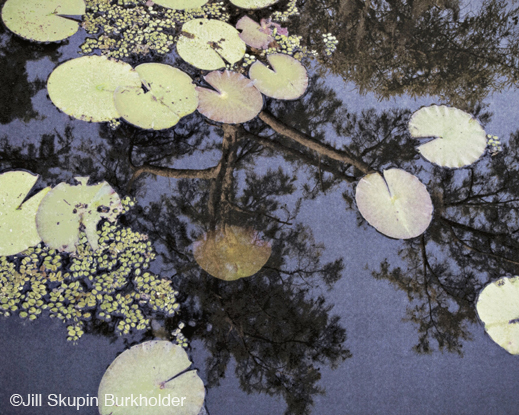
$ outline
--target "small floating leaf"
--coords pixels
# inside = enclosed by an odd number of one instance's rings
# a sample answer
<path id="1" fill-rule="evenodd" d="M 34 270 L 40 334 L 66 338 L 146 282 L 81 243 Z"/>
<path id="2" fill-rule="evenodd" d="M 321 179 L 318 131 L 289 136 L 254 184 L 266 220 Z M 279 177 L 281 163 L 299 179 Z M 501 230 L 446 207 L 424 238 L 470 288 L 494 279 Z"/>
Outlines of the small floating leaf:
<path id="1" fill-rule="evenodd" d="M 493 341 L 510 353 L 514 355 L 519 355 L 519 276 L 511 278 L 502 278 L 489 284 L 480 292 L 476 307 L 479 316 L 485 325 L 485 329 Z"/>
<path id="2" fill-rule="evenodd" d="M 79 236 L 81 229 L 85 232 L 92 248 L 96 250 L 98 246 L 97 223 L 104 217 L 113 223 L 122 209 L 122 204 L 119 197 L 108 183 L 104 182 L 94 185 L 87 185 L 88 178 L 76 178 L 81 185 L 73 186 L 65 183 L 61 183 L 49 192 L 42 201 L 36 216 L 36 221 L 38 232 L 44 242 L 50 247 L 61 251 L 74 252 L 79 242 Z"/>
<path id="3" fill-rule="evenodd" d="M 270 69 L 262 63 L 257 61 L 252 65 L 249 71 L 249 77 L 255 81 L 255 86 L 264 94 L 273 98 L 287 100 L 297 99 L 303 95 L 308 85 L 308 78 L 306 69 L 297 59 L 285 54 L 278 53 L 278 54 L 267 55 L 267 59 L 273 70 Z"/>
<path id="4" fill-rule="evenodd" d="M 177 43 L 177 53 L 188 63 L 200 69 L 209 70 L 215 70 L 225 67 L 226 62 L 233 64 L 242 59 L 245 53 L 246 47 L 237 30 L 229 24 L 217 20 L 201 19 L 195 19 L 187 22 L 183 25 L 181 35 Z"/>
<path id="5" fill-rule="evenodd" d="M 359 181 L 356 190 L 356 202 L 360 212 L 367 222 L 383 234 L 396 239 L 408 239 L 421 235 L 427 228 L 431 222 L 433 209 L 431 198 L 425 186 L 414 176 L 401 169 L 390 169 L 383 172 L 384 178 L 378 173 L 368 174 Z"/>
<path id="6" fill-rule="evenodd" d="M 41 240 L 36 227 L 36 213 L 41 202 L 45 195 L 50 191 L 50 187 L 45 188 L 24 203 L 23 202 L 39 177 L 24 171 L 14 171 L 1 174 L 0 177 L 0 255 L 5 256 L 14 255 L 30 247 L 38 244 Z"/>
<path id="7" fill-rule="evenodd" d="M 141 83 L 138 73 L 128 64 L 121 61 L 114 61 L 102 56 L 87 56 L 70 60 L 57 67 L 48 78 L 47 86 L 49 95 L 53 103 L 61 110 L 67 114 L 82 120 L 94 122 L 100 122 L 109 121 L 120 116 L 115 106 L 113 95 L 117 87 L 140 87 Z"/>
<path id="8" fill-rule="evenodd" d="M 270 34 L 263 31 L 259 23 L 258 23 L 247 16 L 243 16 L 236 24 L 236 28 L 242 31 L 240 34 L 240 38 L 248 45 L 254 48 L 261 49 L 267 49 L 270 42 L 272 42 L 274 39 Z"/>
<path id="9" fill-rule="evenodd" d="M 265 265 L 271 254 L 271 244 L 261 239 L 255 230 L 234 226 L 226 226 L 206 233 L 194 244 L 194 256 L 196 261 L 206 272 L 215 277 L 223 280 L 230 281 L 254 275 Z"/>
<path id="10" fill-rule="evenodd" d="M 101 381 L 98 393 L 100 415 L 136 415 L 140 414 L 153 415 L 198 415 L 203 405 L 205 394 L 204 384 L 197 374 L 196 370 L 187 370 L 192 364 L 183 348 L 168 341 L 148 341 L 132 347 L 117 357 L 108 368 Z M 124 404 L 116 406 L 114 402 L 123 402 L 128 397 L 143 397 L 142 403 L 136 405 Z"/>
<path id="11" fill-rule="evenodd" d="M 418 151 L 429 161 L 443 167 L 457 168 L 469 165 L 478 160 L 483 154 L 487 145 L 486 134 L 479 122 L 468 113 L 452 107 L 432 105 L 420 109 L 413 114 L 409 122 L 409 131 L 413 137 L 433 137 L 434 139 L 418 147 Z"/>
<path id="12" fill-rule="evenodd" d="M 183 10 L 190 9 L 199 8 L 206 4 L 209 0 L 154 0 L 154 3 L 167 8 L 179 10 Z"/>
<path id="13" fill-rule="evenodd" d="M 210 119 L 219 122 L 236 124 L 246 122 L 256 117 L 261 110 L 263 105 L 263 98 L 261 94 L 252 84 L 251 80 L 242 75 L 235 72 L 227 71 L 222 72 L 218 71 L 214 71 L 203 77 L 216 91 L 207 88 L 197 87 L 199 98 L 199 112 Z"/>
<path id="14" fill-rule="evenodd" d="M 231 0 L 231 3 L 240 8 L 247 9 L 259 9 L 267 7 L 274 4 L 278 2 L 280 0 Z"/>
<path id="15" fill-rule="evenodd" d="M 61 16 L 76 15 L 81 15 L 85 14 L 85 4 L 83 0 L 7 0 L 2 10 L 2 18 L 5 24 L 11 31 L 24 38 L 35 41 L 42 42 L 53 42 L 62 40 L 76 33 L 79 27 L 78 22 Z"/>
<path id="16" fill-rule="evenodd" d="M 196 90 L 191 78 L 185 73 L 168 65 L 157 63 L 146 63 L 135 67 L 147 92 L 140 87 L 117 87 L 114 97 L 117 110 L 121 116 L 129 122 L 141 128 L 158 130 L 172 127 L 184 116 L 194 112 L 198 105 L 198 100 Z"/>

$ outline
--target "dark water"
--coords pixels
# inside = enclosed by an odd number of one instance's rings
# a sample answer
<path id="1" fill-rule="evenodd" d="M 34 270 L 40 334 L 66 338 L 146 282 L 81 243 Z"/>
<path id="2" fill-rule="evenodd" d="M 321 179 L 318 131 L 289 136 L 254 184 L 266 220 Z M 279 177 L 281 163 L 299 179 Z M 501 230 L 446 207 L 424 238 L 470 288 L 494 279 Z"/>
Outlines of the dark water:
<path id="1" fill-rule="evenodd" d="M 339 50 L 328 59 L 311 64 L 312 83 L 303 99 L 293 102 L 267 101 L 264 110 L 312 138 L 354 155 L 378 170 L 397 166 L 418 176 L 432 195 L 436 213 L 425 235 L 403 242 L 384 237 L 362 219 L 354 204 L 355 185 L 364 173 L 281 136 L 257 119 L 239 128 L 235 159 L 227 159 L 226 170 L 233 184 L 226 187 L 224 180 L 176 179 L 144 173 L 129 186 L 132 175 L 129 152 L 134 164 L 202 170 L 220 163 L 223 131 L 194 113 L 169 130 L 151 134 L 123 123 L 118 129 L 75 120 L 60 112 L 48 99 L 44 82 L 58 64 L 76 56 L 86 33 L 81 32 L 59 45 L 38 45 L 23 40 L 0 28 L 0 170 L 23 169 L 40 174 L 39 188 L 82 176 L 108 181 L 120 194 L 136 197 L 137 204 L 124 223 L 149 235 L 159 255 L 151 270 L 171 279 L 184 300 L 180 315 L 166 324 L 174 328 L 180 319 L 187 324 L 184 332 L 190 341 L 189 353 L 207 387 L 206 408 L 211 415 L 262 414 L 518 414 L 519 361 L 488 338 L 474 308 L 478 291 L 489 281 L 518 273 L 517 204 L 519 189 L 517 103 L 519 29 L 512 3 L 398 2 L 307 1 L 289 28 L 310 44 L 328 31 L 339 38 Z M 151 331 L 124 338 L 108 333 L 87 333 L 76 345 L 66 341 L 66 326 L 44 316 L 32 323 L 13 316 L 0 319 L 0 414 L 72 414 L 75 408 L 14 408 L 8 403 L 10 395 L 32 393 L 95 396 L 105 369 L 117 355 L 132 344 L 153 337 Z M 410 114 L 423 105 L 452 104 L 477 116 L 489 134 L 498 135 L 504 150 L 493 157 L 488 152 L 475 164 L 459 170 L 437 168 L 420 157 L 406 128 Z M 255 276 L 230 283 L 214 279 L 196 265 L 191 246 L 215 221 L 256 228 L 272 241 L 273 253 L 265 267 Z M 79 413 L 96 414 L 96 408 L 83 408 Z M 174 64 L 174 55 L 163 60 Z M 226 198 L 213 198 L 214 191 Z"/>

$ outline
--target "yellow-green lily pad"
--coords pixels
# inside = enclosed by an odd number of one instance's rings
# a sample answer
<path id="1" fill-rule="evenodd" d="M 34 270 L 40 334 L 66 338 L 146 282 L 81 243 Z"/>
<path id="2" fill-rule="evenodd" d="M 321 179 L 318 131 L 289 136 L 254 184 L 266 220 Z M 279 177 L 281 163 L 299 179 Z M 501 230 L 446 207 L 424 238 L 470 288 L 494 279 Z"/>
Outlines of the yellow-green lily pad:
<path id="1" fill-rule="evenodd" d="M 247 122 L 256 117 L 263 107 L 263 98 L 261 94 L 254 86 L 250 79 L 238 73 L 230 71 L 213 71 L 204 77 L 205 81 L 212 86 L 215 90 L 199 87 L 197 89 L 199 96 L 199 104 L 198 111 L 208 118 L 214 121 L 231 124 L 235 124 Z"/>
<path id="2" fill-rule="evenodd" d="M 259 272 L 269 259 L 271 254 L 271 246 L 270 242 L 262 240 L 257 232 L 253 229 L 234 226 L 224 226 L 205 233 L 199 240 L 194 243 L 194 257 L 199 266 L 212 276 L 227 281 L 232 281 L 237 279 L 251 276 Z"/>
<path id="3" fill-rule="evenodd" d="M 36 223 L 39 235 L 48 246 L 59 251 L 75 252 L 79 241 L 80 232 L 84 231 L 93 250 L 98 248 L 97 224 L 102 218 L 114 222 L 122 210 L 122 204 L 118 195 L 108 183 L 104 182 L 94 185 L 87 185 L 88 177 L 84 178 L 79 177 L 75 179 L 81 184 L 74 186 L 63 182 L 47 193 L 40 205 L 36 217 Z"/>
<path id="4" fill-rule="evenodd" d="M 420 109 L 413 114 L 409 122 L 409 130 L 412 136 L 424 138 L 430 137 L 434 139 L 418 147 L 418 151 L 429 161 L 443 167 L 457 168 L 466 166 L 475 162 L 484 154 L 487 144 L 486 133 L 477 120 L 467 113 L 461 110 L 452 107 L 432 105 Z"/>
<path id="5" fill-rule="evenodd" d="M 250 79 L 254 80 L 256 87 L 265 95 L 276 99 L 291 100 L 301 97 L 305 92 L 308 85 L 308 78 L 306 69 L 297 59 L 285 54 L 278 53 L 266 56 L 272 70 L 261 62 L 257 61 L 250 67 L 249 74 Z"/>
<path id="6" fill-rule="evenodd" d="M 23 171 L 13 171 L 4 173 L 0 175 L 0 255 L 5 256 L 14 255 L 27 249 L 32 246 L 37 245 L 41 240 L 36 228 L 36 213 L 41 202 L 45 195 L 50 191 L 50 187 L 45 188 L 24 202 L 27 195 L 33 187 L 39 176 Z"/>
<path id="7" fill-rule="evenodd" d="M 278 2 L 280 0 L 231 0 L 231 3 L 240 8 L 247 9 L 261 9 L 272 5 Z"/>
<path id="8" fill-rule="evenodd" d="M 191 364 L 187 354 L 181 346 L 175 345 L 168 341 L 155 340 L 142 343 L 132 347 L 121 354 L 113 361 L 106 371 L 101 381 L 98 392 L 99 410 L 101 415 L 198 415 L 203 405 L 205 397 L 205 387 L 196 370 L 188 370 Z"/>
<path id="9" fill-rule="evenodd" d="M 502 278 L 487 285 L 480 293 L 476 304 L 476 308 L 480 318 L 485 325 L 485 329 L 493 341 L 510 353 L 514 355 L 519 355 L 519 276 L 509 278 Z"/>
<path id="10" fill-rule="evenodd" d="M 2 19 L 9 30 L 26 39 L 41 42 L 56 42 L 67 38 L 76 33 L 79 27 L 78 22 L 61 16 L 77 15 L 81 15 L 85 14 L 85 4 L 83 0 L 7 0 L 2 10 Z"/>
<path id="11" fill-rule="evenodd" d="M 141 83 L 139 75 L 129 64 L 109 59 L 103 56 L 86 56 L 67 61 L 56 68 L 48 78 L 47 87 L 50 98 L 54 104 L 65 113 L 75 118 L 92 122 L 100 122 L 109 121 L 120 117 L 114 102 L 114 92 L 119 87 L 140 87 Z"/>
<path id="12" fill-rule="evenodd" d="M 177 124 L 182 117 L 196 111 L 198 104 L 197 92 L 190 76 L 178 69 L 168 65 L 157 63 L 148 63 L 139 65 L 135 68 L 146 91 L 141 87 L 117 87 L 114 97 L 117 111 L 127 121 L 141 128 L 158 130 L 169 128 Z"/>
<path id="13" fill-rule="evenodd" d="M 199 8 L 206 4 L 209 0 L 154 0 L 154 3 L 167 8 L 178 10 L 183 10 L 190 9 Z"/>
<path id="14" fill-rule="evenodd" d="M 433 205 L 429 194 L 425 186 L 415 176 L 400 169 L 390 169 L 383 172 L 383 177 L 378 173 L 372 173 L 367 175 L 360 180 L 356 189 L 356 202 L 360 212 L 367 222 L 384 235 L 397 239 L 408 239 L 421 235 L 428 227 L 432 219 Z"/>
<path id="15" fill-rule="evenodd" d="M 195 19 L 185 23 L 182 28 L 180 37 L 177 43 L 177 52 L 185 61 L 199 69 L 208 70 L 215 70 L 225 67 L 227 63 L 234 64 L 243 58 L 246 48 L 245 42 L 240 38 L 239 33 L 235 28 L 228 24 L 218 20 L 202 19 Z"/>

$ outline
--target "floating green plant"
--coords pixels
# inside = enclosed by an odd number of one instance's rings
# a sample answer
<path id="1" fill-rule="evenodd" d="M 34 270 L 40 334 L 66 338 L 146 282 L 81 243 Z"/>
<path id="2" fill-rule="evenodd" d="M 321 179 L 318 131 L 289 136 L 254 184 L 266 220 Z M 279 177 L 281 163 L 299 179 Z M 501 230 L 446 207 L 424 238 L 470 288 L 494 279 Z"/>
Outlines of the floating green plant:
<path id="1" fill-rule="evenodd" d="M 230 0 L 232 4 L 240 8 L 247 9 L 260 9 L 265 8 L 274 4 L 278 2 L 280 0 Z"/>

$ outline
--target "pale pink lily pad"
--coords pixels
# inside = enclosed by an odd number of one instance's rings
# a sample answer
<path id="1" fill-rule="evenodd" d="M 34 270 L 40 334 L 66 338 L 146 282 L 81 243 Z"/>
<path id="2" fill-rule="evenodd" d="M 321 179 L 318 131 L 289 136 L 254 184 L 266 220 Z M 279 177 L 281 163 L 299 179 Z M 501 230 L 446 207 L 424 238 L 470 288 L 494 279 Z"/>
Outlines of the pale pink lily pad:
<path id="1" fill-rule="evenodd" d="M 262 26 L 258 23 L 252 19 L 247 16 L 244 16 L 237 22 L 236 27 L 237 29 L 241 30 L 240 37 L 248 46 L 259 49 L 267 49 L 269 44 L 274 40 L 270 33 L 270 29 L 267 31 L 263 30 Z"/>
<path id="2" fill-rule="evenodd" d="M 297 59 L 285 54 L 278 53 L 276 54 L 268 55 L 267 59 L 272 69 L 270 69 L 265 65 L 258 61 L 253 64 L 249 71 L 249 76 L 255 83 L 256 88 L 265 95 L 276 99 L 291 100 L 301 97 L 305 92 L 308 85 L 308 78 L 306 69 Z"/>
<path id="3" fill-rule="evenodd" d="M 254 86 L 252 81 L 244 76 L 238 73 L 230 71 L 213 71 L 204 77 L 205 81 L 216 90 L 200 87 L 195 88 L 198 92 L 199 102 L 198 111 L 208 118 L 214 121 L 231 124 L 243 123 L 249 121 L 258 115 L 262 108 L 263 104 L 263 98 L 261 94 Z"/>
<path id="4" fill-rule="evenodd" d="M 369 224 L 385 235 L 397 239 L 408 239 L 421 235 L 428 227 L 432 219 L 433 205 L 429 194 L 425 186 L 420 182 L 418 178 L 403 170 L 396 168 L 383 171 L 384 178 L 378 173 L 369 174 L 362 178 L 356 188 L 356 202 L 360 212 Z"/>

